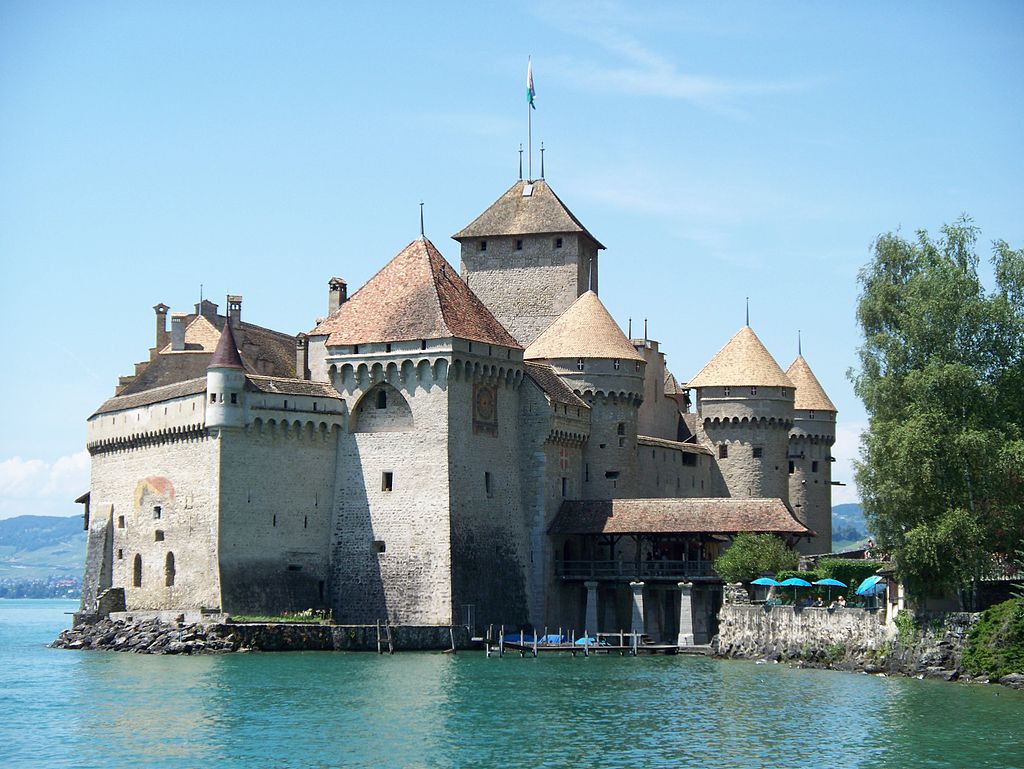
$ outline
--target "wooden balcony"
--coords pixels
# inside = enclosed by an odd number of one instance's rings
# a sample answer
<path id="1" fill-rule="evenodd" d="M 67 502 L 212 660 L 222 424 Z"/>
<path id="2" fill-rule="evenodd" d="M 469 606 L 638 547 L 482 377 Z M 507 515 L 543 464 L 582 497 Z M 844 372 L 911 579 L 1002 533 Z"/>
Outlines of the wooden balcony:
<path id="1" fill-rule="evenodd" d="M 555 575 L 565 580 L 633 580 L 674 582 L 696 579 L 703 580 L 717 578 L 712 566 L 713 561 L 701 560 L 646 560 L 642 561 L 612 560 L 571 560 L 555 559 Z"/>

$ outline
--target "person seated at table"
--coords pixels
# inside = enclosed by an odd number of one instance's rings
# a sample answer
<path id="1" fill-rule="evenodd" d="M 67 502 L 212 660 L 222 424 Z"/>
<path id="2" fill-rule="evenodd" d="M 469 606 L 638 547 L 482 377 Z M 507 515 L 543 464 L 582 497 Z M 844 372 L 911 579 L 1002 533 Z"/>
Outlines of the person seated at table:
<path id="1" fill-rule="evenodd" d="M 824 602 L 821 596 L 819 595 L 815 601 L 814 600 L 813 606 L 819 608 L 824 607 Z"/>

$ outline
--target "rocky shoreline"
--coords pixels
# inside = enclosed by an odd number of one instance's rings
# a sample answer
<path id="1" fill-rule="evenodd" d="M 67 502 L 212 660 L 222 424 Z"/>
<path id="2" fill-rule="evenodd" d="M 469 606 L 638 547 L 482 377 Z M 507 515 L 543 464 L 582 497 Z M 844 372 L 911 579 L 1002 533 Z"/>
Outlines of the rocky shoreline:
<path id="1" fill-rule="evenodd" d="M 64 631 L 50 644 L 51 648 L 83 650 L 103 650 L 151 654 L 204 654 L 248 651 L 238 634 L 230 631 L 224 633 L 224 626 L 179 622 L 165 622 L 152 618 L 136 621 L 102 619 L 94 623 L 81 623 Z"/>

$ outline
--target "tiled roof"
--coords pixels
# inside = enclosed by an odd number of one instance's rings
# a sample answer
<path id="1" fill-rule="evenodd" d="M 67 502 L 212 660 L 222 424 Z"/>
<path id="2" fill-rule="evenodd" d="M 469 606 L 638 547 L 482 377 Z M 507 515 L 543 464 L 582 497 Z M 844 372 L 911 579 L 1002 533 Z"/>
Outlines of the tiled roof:
<path id="1" fill-rule="evenodd" d="M 671 372 L 666 369 L 664 380 L 664 394 L 667 396 L 674 396 L 685 395 L 686 391 L 680 385 L 678 381 Z"/>
<path id="2" fill-rule="evenodd" d="M 725 345 L 687 384 L 690 389 L 708 386 L 763 386 L 794 387 L 791 382 L 754 332 L 749 326 L 744 326 Z"/>
<path id="3" fill-rule="evenodd" d="M 457 240 L 480 237 L 564 233 L 582 233 L 595 242 L 599 248 L 605 248 L 586 229 L 551 189 L 544 180 L 529 182 L 520 180 L 515 184 L 476 219 L 452 237 Z M 533 186 L 530 194 L 524 196 L 523 191 L 528 184 Z"/>
<path id="4" fill-rule="evenodd" d="M 148 405 L 172 399 L 205 392 L 207 381 L 204 368 L 204 376 L 153 388 L 134 394 L 117 396 L 106 401 L 95 412 L 93 416 Z"/>
<path id="5" fill-rule="evenodd" d="M 208 368 L 232 368 L 244 370 L 244 365 L 237 348 L 231 323 L 226 323 L 221 334 L 218 344 L 208 364 Z"/>
<path id="6" fill-rule="evenodd" d="M 837 412 L 836 408 L 823 389 L 820 383 L 802 355 L 798 355 L 786 372 L 787 376 L 793 383 L 796 389 L 795 394 L 794 409 L 803 410 L 829 412 Z"/>
<path id="7" fill-rule="evenodd" d="M 248 375 L 247 380 L 251 389 L 261 392 L 277 394 L 294 395 L 340 399 L 343 397 L 329 382 L 321 382 L 288 378 Z"/>
<path id="8" fill-rule="evenodd" d="M 553 370 L 549 365 L 530 362 L 525 362 L 525 370 L 527 374 L 545 393 L 551 401 L 583 408 L 589 410 L 590 406 L 575 393 Z"/>
<path id="9" fill-rule="evenodd" d="M 533 341 L 524 353 L 524 359 L 543 360 L 582 358 L 615 359 L 634 361 L 644 361 L 643 357 L 625 336 L 594 291 L 588 291 L 580 296 Z"/>
<path id="10" fill-rule="evenodd" d="M 637 444 L 643 445 L 655 446 L 682 451 L 688 453 L 698 453 L 708 455 L 713 454 L 710 450 L 703 446 L 696 444 L 670 440 L 649 436 L 637 435 Z"/>
<path id="11" fill-rule="evenodd" d="M 177 353 L 158 354 L 142 371 L 142 372 L 117 393 L 121 396 L 130 395 L 156 388 L 201 377 L 205 377 L 208 363 L 212 353 L 200 351 L 175 352 Z"/>
<path id="12" fill-rule="evenodd" d="M 454 337 L 519 349 L 519 345 L 469 288 L 433 245 L 427 239 L 417 239 L 406 247 L 328 318 L 311 331 L 310 335 L 329 334 L 328 346 Z"/>
<path id="13" fill-rule="evenodd" d="M 700 532 L 730 534 L 741 532 L 766 532 L 800 535 L 814 534 L 796 520 L 782 499 L 673 498 L 669 499 L 621 499 L 609 501 L 564 501 L 548 531 L 554 534 L 696 533 Z"/>

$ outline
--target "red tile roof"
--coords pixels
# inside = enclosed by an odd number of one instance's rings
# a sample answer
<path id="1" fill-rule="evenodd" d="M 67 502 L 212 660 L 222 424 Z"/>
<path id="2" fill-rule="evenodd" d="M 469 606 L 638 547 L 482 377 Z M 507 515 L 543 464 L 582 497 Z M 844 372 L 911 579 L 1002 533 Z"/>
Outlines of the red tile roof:
<path id="1" fill-rule="evenodd" d="M 208 368 L 234 368 L 244 370 L 245 368 L 235 340 L 231 322 L 225 324 L 216 348 L 208 364 Z"/>
<path id="2" fill-rule="evenodd" d="M 462 280 L 429 240 L 417 239 L 407 246 L 327 319 L 310 332 L 310 336 L 329 334 L 328 346 L 454 337 L 517 349 L 521 347 Z"/>

